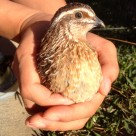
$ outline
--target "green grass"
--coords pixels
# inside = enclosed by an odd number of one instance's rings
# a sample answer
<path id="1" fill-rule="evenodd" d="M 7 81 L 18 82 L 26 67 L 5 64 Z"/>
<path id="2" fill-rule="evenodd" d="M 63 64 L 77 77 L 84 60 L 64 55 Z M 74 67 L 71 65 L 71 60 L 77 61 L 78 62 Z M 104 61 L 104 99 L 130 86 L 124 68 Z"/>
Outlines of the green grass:
<path id="1" fill-rule="evenodd" d="M 136 134 L 136 46 L 122 42 L 115 42 L 115 44 L 117 48 L 118 54 L 118 58 L 120 69 L 120 73 L 118 79 L 113 83 L 111 91 L 103 103 L 94 116 L 90 118 L 85 127 L 81 130 L 76 131 L 58 132 L 46 132 L 42 131 L 41 136 L 93 136 L 135 136 Z"/>

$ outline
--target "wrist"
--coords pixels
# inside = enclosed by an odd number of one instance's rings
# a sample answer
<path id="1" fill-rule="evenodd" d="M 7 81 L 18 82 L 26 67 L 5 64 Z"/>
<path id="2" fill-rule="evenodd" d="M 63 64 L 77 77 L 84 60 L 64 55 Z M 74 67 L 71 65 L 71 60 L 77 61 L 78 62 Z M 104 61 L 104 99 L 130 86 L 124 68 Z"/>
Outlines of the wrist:
<path id="1" fill-rule="evenodd" d="M 18 58 L 22 58 L 26 56 L 30 56 L 36 51 L 34 51 L 37 45 L 39 45 L 43 36 L 46 32 L 47 28 L 48 29 L 50 22 L 51 19 L 53 15 L 48 15 L 44 13 L 40 12 L 42 13 L 39 13 L 35 14 L 23 22 L 21 28 L 20 36 L 19 38 L 21 39 L 17 39 L 20 44 L 17 50 L 17 56 Z"/>
<path id="2" fill-rule="evenodd" d="M 66 4 L 65 0 L 49 0 L 51 1 L 47 0 L 39 0 L 41 1 L 33 0 L 12 0 L 13 2 L 18 3 L 22 5 L 24 5 L 30 8 L 38 10 L 44 12 L 48 14 L 53 14 L 61 7 L 66 5 Z"/>
<path id="3" fill-rule="evenodd" d="M 31 33 L 32 35 L 32 33 L 36 35 L 36 39 L 39 40 L 37 39 L 41 39 L 41 38 L 48 28 L 50 23 L 50 21 L 53 16 L 53 15 L 46 14 L 42 12 L 38 12 L 40 13 L 37 13 L 31 16 L 25 20 L 22 24 L 20 28 L 20 36 L 21 40 L 26 37 L 26 35 L 28 36 L 29 34 L 27 33 Z"/>
<path id="4" fill-rule="evenodd" d="M 14 3 L 15 2 L 7 1 L 0 1 L 0 5 L 2 5 L 0 9 L 0 20 L 1 18 L 0 25 L 0 35 L 9 39 L 12 39 L 18 35 L 19 35 L 21 27 L 23 23 L 26 20 L 35 14 L 36 14 L 41 11 L 28 8 L 22 5 Z"/>
<path id="5" fill-rule="evenodd" d="M 46 14 L 42 12 L 38 12 L 36 13 L 24 20 L 20 28 L 20 32 L 22 32 L 26 30 L 26 29 L 34 24 L 41 22 L 42 25 L 42 21 L 44 24 L 46 21 L 47 25 L 46 27 L 45 25 L 45 28 L 48 27 L 49 23 L 53 16 L 54 15 L 48 14 Z"/>
<path id="6" fill-rule="evenodd" d="M 40 44 L 41 36 L 42 38 L 43 33 L 45 33 L 45 30 L 43 29 L 43 25 L 45 25 L 46 21 L 41 21 L 38 19 L 37 18 L 36 13 L 35 15 L 24 22 L 21 27 L 21 31 L 19 37 L 20 38 L 15 39 L 19 44 L 19 45 L 16 51 L 16 56 L 20 65 L 26 61 L 30 58 L 33 57 L 34 52 L 37 47 L 36 46 Z M 40 32 L 43 31 L 42 33 Z"/>

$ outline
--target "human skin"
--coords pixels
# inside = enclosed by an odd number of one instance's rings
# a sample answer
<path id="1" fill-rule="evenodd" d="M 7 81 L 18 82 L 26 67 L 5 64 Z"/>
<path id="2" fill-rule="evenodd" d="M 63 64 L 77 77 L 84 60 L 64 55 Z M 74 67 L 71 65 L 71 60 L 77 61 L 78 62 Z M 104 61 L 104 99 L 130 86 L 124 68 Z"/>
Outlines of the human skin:
<path id="1" fill-rule="evenodd" d="M 99 107 L 110 90 L 112 82 L 117 78 L 119 70 L 117 60 L 116 48 L 111 42 L 96 35 L 88 32 L 87 39 L 91 45 L 93 45 L 98 53 L 98 57 L 102 68 L 103 77 L 104 77 L 99 90 L 92 101 L 82 103 L 74 104 L 72 101 L 65 98 L 58 94 L 53 94 L 45 87 L 40 84 L 40 80 L 35 66 L 34 59 L 35 49 L 39 44 L 41 38 L 45 32 L 48 27 L 49 22 L 57 8 L 62 7 L 65 3 L 59 5 L 58 1 L 54 2 L 56 4 L 57 2 L 59 6 L 58 6 L 51 11 L 46 11 L 46 4 L 43 4 L 42 1 L 36 1 L 38 6 L 42 2 L 42 9 L 40 5 L 35 8 L 35 5 L 31 5 L 33 2 L 33 0 L 28 1 L 16 0 L 16 4 L 7 0 L 2 0 L 4 1 L 0 1 L 0 5 L 3 5 L 5 12 L 10 9 L 13 11 L 10 14 L 11 26 L 8 26 L 8 29 L 4 28 L 5 19 L 8 23 L 8 17 L 3 17 L 0 23 L 1 28 L 0 29 L 0 35 L 12 39 L 16 37 L 20 37 L 19 42 L 20 44 L 16 52 L 13 68 L 17 77 L 20 86 L 21 94 L 25 104 L 26 109 L 33 115 L 27 119 L 26 123 L 28 126 L 45 130 L 59 130 L 63 131 L 68 130 L 73 130 L 82 128 L 90 117 L 94 114 Z M 16 14 L 17 9 L 22 11 L 21 14 Z M 1 13 L 5 13 L 0 11 L 0 16 L 1 18 Z M 23 6 L 18 4 L 23 4 Z M 14 29 L 14 33 L 12 32 Z"/>

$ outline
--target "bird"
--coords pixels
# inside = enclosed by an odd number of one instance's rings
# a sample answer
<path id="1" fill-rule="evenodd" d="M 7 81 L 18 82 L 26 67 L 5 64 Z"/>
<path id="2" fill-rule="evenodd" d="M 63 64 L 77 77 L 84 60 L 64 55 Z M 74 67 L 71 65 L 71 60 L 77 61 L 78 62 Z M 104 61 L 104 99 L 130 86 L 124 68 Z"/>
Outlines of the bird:
<path id="1" fill-rule="evenodd" d="M 86 36 L 87 32 L 93 28 L 97 26 L 104 26 L 103 21 L 98 18 L 92 8 L 86 4 L 80 3 L 70 3 L 63 7 L 62 7 L 57 11 L 52 19 L 49 27 L 42 39 L 39 47 L 38 48 L 36 57 L 37 69 L 41 82 L 41 84 L 48 88 L 52 93 L 58 93 L 71 100 L 75 103 L 90 101 L 94 96 L 97 92 L 99 88 L 103 77 L 102 74 L 101 66 L 98 59 L 98 55 L 95 48 L 87 41 Z"/>

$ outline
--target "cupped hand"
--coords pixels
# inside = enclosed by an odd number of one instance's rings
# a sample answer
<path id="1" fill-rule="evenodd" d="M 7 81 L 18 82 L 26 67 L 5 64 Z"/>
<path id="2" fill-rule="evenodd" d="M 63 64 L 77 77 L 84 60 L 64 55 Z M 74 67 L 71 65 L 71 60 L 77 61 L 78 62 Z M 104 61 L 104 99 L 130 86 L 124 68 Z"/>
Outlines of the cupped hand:
<path id="1" fill-rule="evenodd" d="M 53 94 L 45 87 L 40 84 L 40 80 L 35 66 L 35 57 L 34 59 L 36 48 L 39 44 L 42 36 L 48 25 L 46 21 L 37 21 L 31 25 L 26 29 L 22 35 L 20 45 L 17 49 L 13 67 L 18 79 L 20 87 L 22 97 L 24 101 L 27 110 L 35 113 L 26 120 L 26 124 L 30 127 L 38 128 L 40 129 L 53 131 L 56 130 L 64 131 L 69 130 L 74 130 L 82 128 L 91 116 L 94 115 L 97 110 L 110 90 L 112 82 L 117 78 L 119 70 L 118 66 L 116 50 L 115 46 L 111 42 L 104 39 L 92 33 L 88 33 L 87 38 L 91 45 L 95 47 L 98 53 L 99 60 L 102 67 L 103 79 L 99 90 L 95 96 L 91 101 L 82 103 L 74 104 L 73 101 L 69 100 L 58 94 Z"/>
<path id="2" fill-rule="evenodd" d="M 26 122 L 28 126 L 45 130 L 49 130 L 53 131 L 58 130 L 62 131 L 69 130 L 74 130 L 82 128 L 86 123 L 91 116 L 94 115 L 97 110 L 110 90 L 112 82 L 117 78 L 119 70 L 118 66 L 116 50 L 115 46 L 109 41 L 106 40 L 94 34 L 90 33 L 87 35 L 88 41 L 89 41 L 91 45 L 95 47 L 98 53 L 99 60 L 102 67 L 103 79 L 99 90 L 92 100 L 89 102 L 80 103 L 76 104 L 68 105 L 61 105 L 49 107 L 46 111 L 38 113 L 28 118 Z"/>
<path id="3" fill-rule="evenodd" d="M 36 53 L 36 49 L 40 44 L 41 37 L 42 37 L 46 30 L 49 25 L 49 22 L 45 20 L 50 17 L 48 17 L 41 15 L 41 18 L 45 18 L 46 19 L 44 20 L 40 20 L 39 18 L 39 14 L 38 17 L 36 15 L 28 21 L 27 22 L 24 26 L 24 29 L 21 35 L 21 39 L 20 44 L 16 51 L 13 64 L 13 69 L 16 76 L 18 80 L 20 89 L 21 95 L 23 99 L 26 109 L 31 112 L 37 106 L 42 106 L 61 105 L 65 105 L 73 103 L 74 102 L 70 100 L 65 98 L 61 95 L 59 94 L 51 93 L 47 88 L 40 84 L 40 79 L 36 69 L 36 58 L 35 60 Z M 27 25 L 27 29 L 26 27 Z"/>

